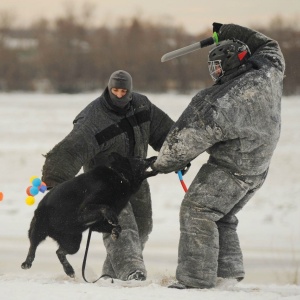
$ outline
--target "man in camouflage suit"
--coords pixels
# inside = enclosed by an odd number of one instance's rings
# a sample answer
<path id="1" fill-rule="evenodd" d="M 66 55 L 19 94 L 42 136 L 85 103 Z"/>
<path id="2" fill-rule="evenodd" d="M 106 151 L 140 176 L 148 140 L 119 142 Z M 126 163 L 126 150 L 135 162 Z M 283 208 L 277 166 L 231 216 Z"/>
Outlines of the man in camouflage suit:
<path id="1" fill-rule="evenodd" d="M 85 172 L 96 166 L 107 162 L 111 153 L 116 152 L 124 156 L 138 156 L 146 159 L 149 144 L 154 150 L 159 151 L 167 134 L 174 122 L 166 114 L 148 100 L 146 96 L 132 91 L 132 78 L 126 71 L 120 70 L 113 73 L 109 80 L 108 85 L 101 96 L 92 102 L 75 118 L 73 130 L 46 155 L 46 159 L 43 169 L 43 180 L 47 185 L 53 187 L 66 180 L 73 178 L 83 166 Z M 104 242 L 107 252 L 107 256 L 103 268 L 103 274 L 123 280 L 145 280 L 147 275 L 142 253 L 144 247 L 152 228 L 152 209 L 150 193 L 148 182 L 145 180 L 137 193 L 132 196 L 129 203 L 119 216 L 119 223 L 123 230 L 118 240 L 114 241 L 110 238 L 110 234 L 104 234 Z"/>
<path id="2" fill-rule="evenodd" d="M 237 214 L 261 186 L 266 178 L 271 159 L 279 138 L 281 120 L 280 116 L 282 88 L 285 66 L 284 58 L 277 42 L 262 34 L 251 29 L 232 24 L 225 25 L 214 23 L 214 32 L 217 32 L 220 42 L 209 52 L 209 69 L 215 84 L 194 96 L 191 102 L 174 125 L 167 137 L 152 168 L 164 174 L 181 169 L 206 150 L 210 155 L 207 163 L 202 166 L 185 195 L 180 210 L 180 234 L 178 265 L 176 273 L 177 282 L 170 287 L 181 288 L 211 288 L 215 286 L 217 277 L 243 279 L 244 275 L 243 258 L 236 229 L 238 224 Z"/>

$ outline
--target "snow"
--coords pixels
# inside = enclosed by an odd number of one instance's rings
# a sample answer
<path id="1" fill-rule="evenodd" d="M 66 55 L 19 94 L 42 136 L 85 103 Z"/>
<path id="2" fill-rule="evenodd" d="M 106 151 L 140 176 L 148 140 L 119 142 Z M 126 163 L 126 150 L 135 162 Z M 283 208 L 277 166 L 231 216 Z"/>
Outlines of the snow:
<path id="1" fill-rule="evenodd" d="M 246 274 L 245 280 L 239 283 L 229 280 L 220 280 L 214 289 L 175 290 L 166 288 L 174 279 L 177 260 L 177 250 L 179 235 L 179 207 L 184 194 L 176 174 L 159 175 L 149 180 L 152 192 L 154 228 L 143 254 L 148 271 L 148 279 L 144 282 L 129 282 L 101 280 L 93 284 L 84 282 L 81 275 L 81 269 L 87 234 L 85 233 L 79 252 L 68 257 L 77 275 L 74 280 L 66 276 L 56 256 L 56 243 L 49 238 L 39 246 L 35 260 L 30 270 L 22 270 L 20 266 L 25 259 L 29 245 L 27 233 L 34 210 L 43 194 L 36 195 L 36 204 L 29 206 L 25 205 L 26 189 L 29 185 L 29 178 L 34 175 L 40 177 L 45 154 L 71 130 L 73 118 L 91 101 L 97 97 L 98 93 L 90 93 L 77 95 L 21 93 L 2 93 L 0 97 L 0 180 L 0 190 L 4 195 L 4 199 L 0 203 L 0 237 L 1 241 L 0 264 L 0 281 L 1 299 L 90 299 L 161 299 L 172 300 L 181 298 L 194 299 L 229 299 L 234 300 L 261 299 L 265 300 L 282 299 L 300 299 L 300 205 L 299 201 L 300 189 L 299 155 L 300 143 L 300 124 L 298 120 L 300 113 L 300 96 L 284 98 L 282 102 L 282 135 L 274 155 L 267 180 L 264 185 L 244 209 L 238 215 L 240 222 L 238 231 L 244 255 Z M 180 95 L 170 94 L 148 94 L 149 98 L 176 120 L 190 101 L 192 95 Z M 86 275 L 89 280 L 94 280 L 100 275 L 105 252 L 100 234 L 93 233 L 88 259 Z M 207 155 L 203 154 L 194 161 L 189 172 L 183 177 L 188 187 L 202 163 L 206 161 Z M 155 155 L 155 151 L 151 150 L 149 156 Z"/>

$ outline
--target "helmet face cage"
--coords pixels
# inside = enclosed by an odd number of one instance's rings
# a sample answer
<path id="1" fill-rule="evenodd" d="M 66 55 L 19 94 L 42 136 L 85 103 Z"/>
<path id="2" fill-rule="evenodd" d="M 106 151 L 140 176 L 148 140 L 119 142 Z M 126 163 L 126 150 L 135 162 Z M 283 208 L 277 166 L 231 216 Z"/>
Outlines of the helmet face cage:
<path id="1" fill-rule="evenodd" d="M 224 70 L 223 72 L 222 64 L 221 60 L 215 60 L 213 61 L 208 61 L 208 65 L 209 73 L 213 80 L 213 81 L 217 81 L 218 79 L 224 75 Z"/>
<path id="2" fill-rule="evenodd" d="M 214 48 L 209 52 L 209 62 L 208 60 L 209 68 L 209 72 L 211 76 L 214 81 L 223 76 L 226 72 L 230 70 L 238 67 L 244 63 L 247 58 L 251 55 L 250 51 L 247 45 L 239 40 L 234 39 L 232 40 L 226 40 L 221 42 Z M 243 58 L 239 58 L 239 53 L 246 52 Z M 213 62 L 217 62 L 214 65 Z"/>

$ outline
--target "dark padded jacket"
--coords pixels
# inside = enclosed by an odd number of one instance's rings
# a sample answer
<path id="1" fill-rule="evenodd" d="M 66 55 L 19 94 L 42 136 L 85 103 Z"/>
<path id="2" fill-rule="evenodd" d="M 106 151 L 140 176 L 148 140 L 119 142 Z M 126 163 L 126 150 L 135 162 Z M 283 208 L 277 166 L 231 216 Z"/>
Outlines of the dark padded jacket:
<path id="1" fill-rule="evenodd" d="M 261 174 L 268 169 L 273 152 L 280 136 L 282 83 L 284 75 L 285 65 L 283 56 L 277 42 L 256 31 L 236 25 L 228 24 L 221 27 L 219 34 L 220 41 L 235 38 L 241 40 L 249 46 L 252 54 L 247 64 L 242 66 L 235 72 L 219 79 L 216 84 L 209 88 L 203 90 L 193 97 L 191 102 L 172 128 L 164 144 L 154 165 L 157 170 L 164 173 L 179 170 L 203 152 L 207 151 L 210 155 L 210 161 L 227 168 L 233 173 L 251 175 Z"/>
<path id="2" fill-rule="evenodd" d="M 130 107 L 126 114 L 120 114 L 113 110 L 108 101 L 109 94 L 106 88 L 102 95 L 91 103 L 75 118 L 73 130 L 46 155 L 46 159 L 43 169 L 43 181 L 49 186 L 53 186 L 64 181 L 73 178 L 80 170 L 82 166 L 86 171 L 99 164 L 107 163 L 111 152 L 116 152 L 125 156 L 139 156 L 145 158 L 147 155 L 148 145 L 152 146 L 154 150 L 159 151 L 167 134 L 174 123 L 169 116 L 149 101 L 147 97 L 141 94 L 133 92 Z"/>

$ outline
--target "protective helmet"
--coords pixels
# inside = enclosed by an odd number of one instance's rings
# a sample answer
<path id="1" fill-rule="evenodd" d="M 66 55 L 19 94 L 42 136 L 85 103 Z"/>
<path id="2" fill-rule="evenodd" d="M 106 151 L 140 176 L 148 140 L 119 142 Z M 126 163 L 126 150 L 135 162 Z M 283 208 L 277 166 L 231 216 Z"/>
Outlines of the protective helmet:
<path id="1" fill-rule="evenodd" d="M 132 99 L 132 91 L 133 87 L 132 83 L 132 79 L 131 75 L 127 72 L 123 70 L 119 70 L 112 73 L 108 82 L 108 88 L 110 96 L 110 98 L 114 106 L 121 108 L 124 108 Z M 126 89 L 127 91 L 126 95 L 121 98 L 116 97 L 112 92 L 111 89 L 113 88 Z"/>
<path id="2" fill-rule="evenodd" d="M 219 43 L 209 52 L 208 59 L 209 72 L 213 80 L 215 81 L 224 75 L 228 71 L 236 69 L 247 61 L 251 54 L 250 50 L 246 44 L 236 39 L 231 40 L 226 40 Z"/>

